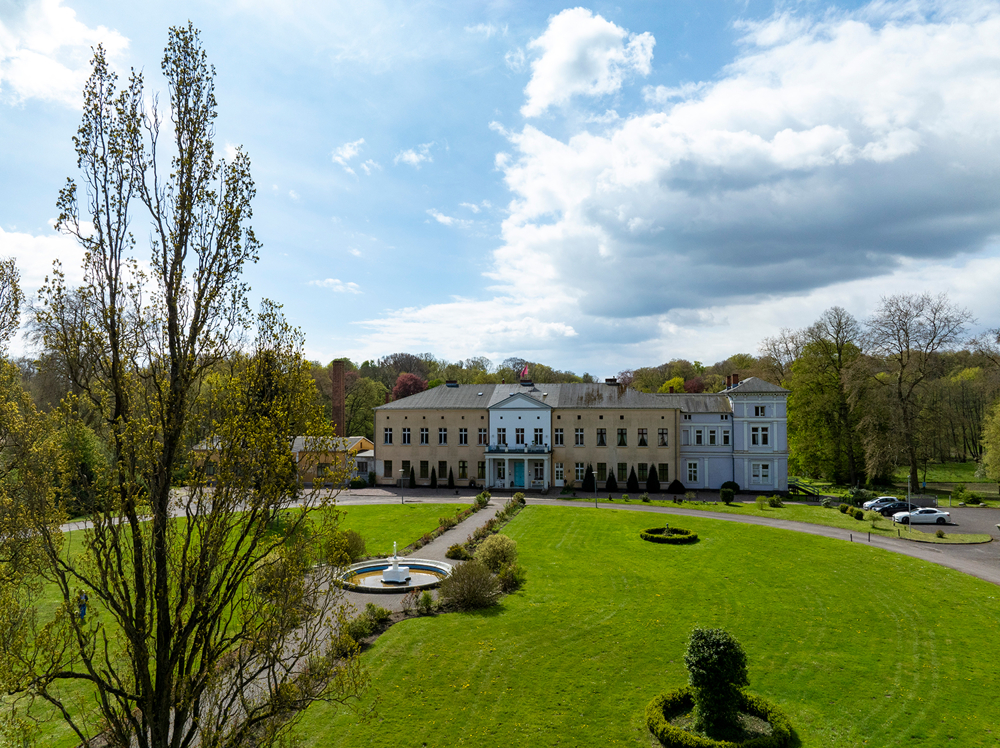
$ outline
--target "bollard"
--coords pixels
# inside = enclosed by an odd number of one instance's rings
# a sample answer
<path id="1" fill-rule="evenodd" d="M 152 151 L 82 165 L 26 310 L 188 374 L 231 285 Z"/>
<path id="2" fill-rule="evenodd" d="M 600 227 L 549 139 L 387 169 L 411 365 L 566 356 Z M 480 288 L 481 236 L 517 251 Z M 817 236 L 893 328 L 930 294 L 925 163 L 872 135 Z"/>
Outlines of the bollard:
<path id="1" fill-rule="evenodd" d="M 853 535 L 851 532 L 850 537 L 850 542 L 853 542 Z"/>

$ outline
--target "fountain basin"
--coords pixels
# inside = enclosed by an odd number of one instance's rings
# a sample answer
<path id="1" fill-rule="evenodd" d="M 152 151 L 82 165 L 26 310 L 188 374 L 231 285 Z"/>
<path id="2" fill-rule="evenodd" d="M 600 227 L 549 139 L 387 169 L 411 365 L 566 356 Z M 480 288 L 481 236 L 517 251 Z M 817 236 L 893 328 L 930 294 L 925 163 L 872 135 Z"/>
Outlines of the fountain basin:
<path id="1" fill-rule="evenodd" d="M 340 578 L 345 589 L 359 592 L 391 594 L 405 593 L 417 589 L 429 589 L 435 587 L 450 574 L 453 568 L 451 564 L 427 559 L 409 558 L 404 559 L 406 566 L 398 566 L 401 572 L 405 567 L 409 578 L 400 582 L 387 581 L 383 578 L 386 572 L 393 569 L 393 559 L 374 559 L 353 564 L 344 571 Z"/>

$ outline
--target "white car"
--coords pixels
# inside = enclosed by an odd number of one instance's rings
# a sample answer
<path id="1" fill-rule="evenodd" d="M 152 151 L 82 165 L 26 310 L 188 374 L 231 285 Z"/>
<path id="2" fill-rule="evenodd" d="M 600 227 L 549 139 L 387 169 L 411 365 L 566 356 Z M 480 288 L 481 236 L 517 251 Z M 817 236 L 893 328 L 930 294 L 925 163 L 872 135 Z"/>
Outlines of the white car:
<path id="1" fill-rule="evenodd" d="M 899 512 L 893 515 L 893 521 L 896 523 L 906 524 L 913 523 L 950 524 L 951 520 L 950 513 L 942 511 L 938 509 L 928 507 L 909 512 Z"/>
<path id="2" fill-rule="evenodd" d="M 898 501 L 897 497 L 893 496 L 880 496 L 875 499 L 863 503 L 862 509 L 867 510 L 877 510 L 881 507 Z"/>

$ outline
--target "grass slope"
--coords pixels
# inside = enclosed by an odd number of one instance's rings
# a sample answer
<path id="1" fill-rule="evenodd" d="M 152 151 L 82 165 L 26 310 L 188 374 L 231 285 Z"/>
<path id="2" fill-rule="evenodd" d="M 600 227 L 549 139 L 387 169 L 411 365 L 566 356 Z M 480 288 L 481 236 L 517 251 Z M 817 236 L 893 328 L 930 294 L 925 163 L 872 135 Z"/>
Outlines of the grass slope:
<path id="1" fill-rule="evenodd" d="M 538 506 L 525 509 L 506 529 L 519 543 L 520 561 L 528 570 L 528 586 L 489 612 L 408 620 L 389 629 L 365 655 L 379 700 L 377 719 L 361 724 L 345 709 L 319 704 L 308 710 L 301 728 L 305 746 L 492 745 L 514 746 L 597 745 L 651 746 L 642 711 L 653 695 L 687 682 L 682 656 L 692 626 L 724 626 L 741 640 L 750 658 L 751 690 L 777 702 L 790 716 L 804 746 L 876 746 L 998 745 L 995 721 L 988 697 L 1000 684 L 996 667 L 1000 643 L 987 633 L 996 629 L 998 588 L 944 568 L 869 547 L 768 528 L 689 518 L 677 523 L 699 533 L 703 540 L 692 547 L 643 543 L 637 533 L 650 522 L 649 514 Z"/>

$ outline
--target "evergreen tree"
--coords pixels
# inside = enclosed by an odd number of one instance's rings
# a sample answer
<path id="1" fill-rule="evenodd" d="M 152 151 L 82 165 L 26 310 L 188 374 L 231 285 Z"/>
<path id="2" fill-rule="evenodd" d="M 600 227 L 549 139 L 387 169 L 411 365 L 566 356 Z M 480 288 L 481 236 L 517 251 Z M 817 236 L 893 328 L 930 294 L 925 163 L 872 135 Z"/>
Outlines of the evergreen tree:
<path id="1" fill-rule="evenodd" d="M 633 466 L 628 477 L 626 486 L 628 491 L 631 493 L 636 493 L 640 490 L 640 486 L 634 466 Z"/>
<path id="2" fill-rule="evenodd" d="M 655 465 L 650 465 L 650 467 L 646 483 L 646 490 L 648 493 L 655 494 L 660 492 L 660 486 L 658 474 Z"/>
<path id="3" fill-rule="evenodd" d="M 609 470 L 608 476 L 606 482 L 606 489 L 609 493 L 618 491 L 617 481 L 613 472 Z"/>
<path id="4" fill-rule="evenodd" d="M 448 480 L 447 484 L 449 489 L 455 488 L 455 483 L 453 469 L 449 467 Z"/>
<path id="5" fill-rule="evenodd" d="M 416 482 L 415 469 L 411 466 L 409 477 L 409 487 L 416 487 Z"/>
<path id="6" fill-rule="evenodd" d="M 588 492 L 592 492 L 596 490 L 596 480 L 593 471 L 592 466 L 588 464 L 582 486 L 582 490 Z"/>
<path id="7" fill-rule="evenodd" d="M 432 467 L 430 475 L 430 488 L 435 489 L 437 488 L 437 479 L 436 470 Z"/>

